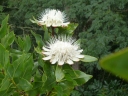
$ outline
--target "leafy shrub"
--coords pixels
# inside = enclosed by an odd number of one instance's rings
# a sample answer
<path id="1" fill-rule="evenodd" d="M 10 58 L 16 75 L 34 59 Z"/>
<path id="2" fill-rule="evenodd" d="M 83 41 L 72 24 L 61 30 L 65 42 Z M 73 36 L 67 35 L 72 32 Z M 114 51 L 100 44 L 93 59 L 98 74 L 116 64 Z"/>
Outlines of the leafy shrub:
<path id="1" fill-rule="evenodd" d="M 42 0 L 30 0 L 32 1 L 24 0 L 15 0 L 15 2 L 11 2 L 14 0 L 6 0 L 8 1 L 3 1 L 2 5 L 0 9 L 1 14 L 0 15 L 0 21 L 8 12 L 10 15 L 10 22 L 13 26 L 10 28 L 14 28 L 18 34 L 22 33 L 26 34 L 30 34 L 31 29 L 35 30 L 42 35 L 43 35 L 41 31 L 40 32 L 40 28 L 30 23 L 29 19 L 33 16 L 38 17 L 38 13 L 42 11 L 46 8 L 55 8 L 63 10 L 68 13 L 69 18 L 71 22 L 78 22 L 79 24 L 78 28 L 75 31 L 75 32 L 74 36 L 81 39 L 82 48 L 84 49 L 84 53 L 90 55 L 92 55 L 98 58 L 102 58 L 104 56 L 108 54 L 119 50 L 128 46 L 128 17 L 128 1 L 126 0 L 95 0 Z M 91 80 L 88 85 L 82 86 L 79 87 L 79 90 L 83 90 L 83 91 L 78 92 L 80 91 L 75 90 L 73 94 L 78 94 L 78 96 L 84 95 L 81 92 L 85 91 L 86 95 L 84 94 L 85 96 L 88 94 L 88 96 L 95 96 L 96 93 L 97 95 L 98 96 L 112 96 L 112 90 L 108 87 L 112 84 L 108 83 L 109 82 L 115 82 L 115 77 L 109 77 L 109 80 L 103 79 L 102 78 L 102 82 L 100 81 L 102 77 L 107 77 L 109 74 L 103 71 L 102 70 L 98 64 L 98 62 L 88 64 L 84 63 L 84 66 L 80 64 L 80 68 L 86 72 L 91 74 L 95 77 Z M 116 83 L 115 84 L 116 86 L 114 87 L 116 91 L 115 96 L 125 96 L 127 95 L 125 90 L 127 85 L 125 82 L 118 84 L 118 87 Z M 88 90 L 89 86 L 96 86 L 96 83 L 97 84 L 101 85 L 100 90 L 97 89 L 97 87 L 92 87 Z M 116 82 L 120 82 L 119 78 Z M 108 84 L 103 83 L 107 81 Z M 99 90 L 94 92 L 93 91 L 93 90 Z M 105 94 L 104 92 L 105 89 Z"/>

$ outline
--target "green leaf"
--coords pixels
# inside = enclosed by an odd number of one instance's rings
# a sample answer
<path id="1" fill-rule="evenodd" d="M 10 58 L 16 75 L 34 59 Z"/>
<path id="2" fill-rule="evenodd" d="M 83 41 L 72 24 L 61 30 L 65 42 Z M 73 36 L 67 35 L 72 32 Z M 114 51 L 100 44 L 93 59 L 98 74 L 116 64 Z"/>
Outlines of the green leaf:
<path id="1" fill-rule="evenodd" d="M 2 81 L 0 88 L 0 91 L 3 91 L 8 89 L 11 83 L 10 82 L 8 77 L 6 75 L 5 77 Z"/>
<path id="2" fill-rule="evenodd" d="M 22 76 L 24 71 L 26 71 L 23 69 L 27 66 L 24 66 L 25 62 L 29 57 L 28 55 L 24 54 L 23 55 L 12 63 L 14 68 L 14 70 L 11 70 L 14 72 L 12 77 L 21 77 Z"/>
<path id="3" fill-rule="evenodd" d="M 63 66 L 63 70 L 65 73 L 65 78 L 70 81 L 73 81 L 73 78 L 76 77 L 75 69 L 74 71 L 73 69 L 70 65 L 66 64 Z"/>
<path id="4" fill-rule="evenodd" d="M 99 60 L 95 57 L 93 57 L 88 55 L 84 55 L 84 58 L 81 59 L 81 61 L 86 62 L 93 62 Z"/>
<path id="5" fill-rule="evenodd" d="M 77 86 L 81 85 L 85 83 L 90 79 L 92 78 L 92 75 L 89 75 L 85 73 L 78 70 L 73 70 L 71 67 L 71 66 L 65 64 L 63 68 L 65 72 L 65 76 L 66 80 L 72 82 L 74 86 L 78 85 Z"/>
<path id="6" fill-rule="evenodd" d="M 59 82 L 63 79 L 65 75 L 62 69 L 62 66 L 56 66 L 55 75 L 56 77 L 56 81 Z"/>
<path id="7" fill-rule="evenodd" d="M 115 75 L 120 77 L 126 80 L 128 80 L 128 68 L 127 70 L 128 66 L 128 48 L 121 50 L 120 51 L 113 54 L 111 54 L 101 59 L 100 62 L 101 67 L 109 72 L 114 74 Z"/>
<path id="8" fill-rule="evenodd" d="M 48 28 L 46 26 L 42 26 L 44 31 L 44 40 L 47 41 L 49 40 L 50 36 L 49 31 L 48 33 Z"/>
<path id="9" fill-rule="evenodd" d="M 21 37 L 17 36 L 19 37 L 15 38 L 16 43 L 18 44 L 19 48 L 23 50 L 24 44 L 24 43 Z"/>
<path id="10" fill-rule="evenodd" d="M 34 23 L 38 24 L 38 20 L 33 17 L 34 20 L 30 19 L 31 22 Z"/>
<path id="11" fill-rule="evenodd" d="M 45 62 L 44 66 L 43 64 L 43 68 L 44 74 L 42 74 L 46 76 L 43 76 L 42 80 L 43 82 L 42 90 L 44 90 L 46 92 L 52 90 L 52 89 L 55 85 L 56 83 L 55 72 L 54 65 L 50 64 L 49 62 Z"/>
<path id="12" fill-rule="evenodd" d="M 63 82 L 59 82 L 54 88 L 54 89 L 50 95 L 51 96 L 70 96 L 71 93 L 74 88 L 74 86 L 72 82 L 70 81 L 61 81 Z"/>
<path id="13" fill-rule="evenodd" d="M 26 35 L 27 36 L 22 37 L 24 38 L 20 37 L 14 39 L 17 39 L 15 40 L 19 47 L 20 48 L 25 52 L 28 52 L 30 50 L 31 46 L 31 42 L 30 37 Z"/>
<path id="14" fill-rule="evenodd" d="M 34 64 L 33 60 L 33 56 L 31 55 L 30 55 L 27 60 L 24 61 L 24 64 L 22 64 L 23 68 L 22 72 L 23 70 L 22 74 L 23 73 L 22 77 L 28 80 L 30 80 L 30 79 L 32 75 L 32 71 Z"/>
<path id="15" fill-rule="evenodd" d="M 52 91 L 51 96 L 64 96 L 63 91 L 63 90 L 62 86 L 58 85 L 54 87 L 54 91 Z"/>
<path id="16" fill-rule="evenodd" d="M 2 21 L 2 25 L 0 29 L 0 39 L 4 37 L 6 35 L 8 28 L 9 30 L 8 25 L 8 21 L 9 15 L 7 15 L 5 19 Z"/>
<path id="17" fill-rule="evenodd" d="M 22 56 L 13 62 L 13 64 L 12 64 L 14 69 L 12 70 L 13 72 L 13 76 L 11 77 L 19 77 L 17 78 L 21 77 L 24 78 L 28 80 L 30 80 L 32 73 L 32 69 L 34 65 L 33 60 L 33 58 L 31 54 L 23 54 Z"/>
<path id="18" fill-rule="evenodd" d="M 47 75 L 44 73 L 42 77 L 42 81 L 45 82 L 46 82 L 47 78 Z"/>
<path id="19" fill-rule="evenodd" d="M 51 91 L 54 86 L 55 86 L 56 82 L 56 81 L 54 76 L 50 77 L 52 76 L 47 76 L 47 80 L 44 82 L 43 83 L 42 90 L 45 92 Z"/>
<path id="20" fill-rule="evenodd" d="M 9 52 L 3 47 L 4 46 L 0 44 L 0 63 L 2 67 L 6 66 L 6 65 L 9 61 Z"/>
<path id="21" fill-rule="evenodd" d="M 87 82 L 88 80 L 92 78 L 92 75 L 89 75 L 85 73 L 78 70 L 76 70 L 75 73 L 76 73 L 76 77 L 74 77 L 74 80 L 78 83 L 76 84 L 81 85 Z"/>
<path id="22" fill-rule="evenodd" d="M 14 49 L 10 49 L 10 55 L 12 59 L 12 63 L 13 62 L 17 59 L 21 57 L 19 56 L 22 56 L 23 52 L 19 50 Z"/>
<path id="23" fill-rule="evenodd" d="M 12 64 L 8 64 L 5 70 L 6 70 L 7 74 L 6 72 L 7 76 L 9 76 L 11 78 L 13 78 L 14 70 L 14 66 Z"/>
<path id="24" fill-rule="evenodd" d="M 73 83 L 74 87 L 79 85 L 77 83 L 75 80 L 70 74 L 66 74 L 65 77 L 66 80 Z"/>
<path id="25" fill-rule="evenodd" d="M 42 36 L 33 32 L 32 30 L 31 33 L 32 33 L 36 40 L 36 42 L 40 48 L 44 45 L 43 41 L 42 40 Z"/>
<path id="26" fill-rule="evenodd" d="M 30 50 L 31 46 L 31 40 L 29 36 L 27 35 L 23 37 L 25 38 L 23 39 L 24 41 L 24 49 L 22 49 L 26 51 L 24 52 L 28 52 Z"/>
<path id="27" fill-rule="evenodd" d="M 74 31 L 78 25 L 77 23 L 70 23 L 68 26 L 64 27 L 58 27 L 59 31 L 58 32 L 59 34 L 63 34 L 72 35 Z"/>
<path id="28" fill-rule="evenodd" d="M 31 90 L 33 86 L 32 86 L 30 82 L 23 78 L 20 78 L 19 80 L 18 87 L 25 91 L 27 91 Z"/>
<path id="29" fill-rule="evenodd" d="M 39 82 L 34 82 L 32 83 L 33 87 L 31 91 L 30 89 L 27 93 L 29 93 L 29 96 L 36 96 L 40 93 L 44 93 L 42 92 L 43 90 L 42 89 L 42 85 L 43 85 L 41 81 L 37 81 Z"/>
<path id="30" fill-rule="evenodd" d="M 57 35 L 59 31 L 59 30 L 56 26 L 54 29 L 54 30 Z"/>
<path id="31" fill-rule="evenodd" d="M 38 47 L 34 48 L 35 50 L 38 54 L 42 55 L 42 49 L 39 48 L 41 47 Z M 41 57 L 41 59 L 42 59 L 42 58 Z"/>
<path id="32" fill-rule="evenodd" d="M 51 64 L 49 63 L 51 62 L 46 62 L 48 61 L 44 62 L 43 66 L 43 70 L 46 74 L 47 76 L 54 75 L 55 69 L 54 68 L 55 66 Z M 43 61 L 43 60 L 42 59 L 42 61 Z"/>
<path id="33" fill-rule="evenodd" d="M 0 72 L 0 83 L 1 83 L 5 76 L 4 76 L 3 72 Z"/>
<path id="34" fill-rule="evenodd" d="M 12 44 L 15 38 L 15 36 L 14 32 L 9 32 L 8 34 L 4 36 L 1 40 L 1 42 L 4 46 L 6 48 Z"/>
<path id="35" fill-rule="evenodd" d="M 63 70 L 65 73 L 65 77 L 67 73 L 71 75 L 73 78 L 76 74 L 75 73 L 75 70 L 73 70 L 72 66 L 68 65 L 69 64 L 64 64 L 63 66 Z"/>

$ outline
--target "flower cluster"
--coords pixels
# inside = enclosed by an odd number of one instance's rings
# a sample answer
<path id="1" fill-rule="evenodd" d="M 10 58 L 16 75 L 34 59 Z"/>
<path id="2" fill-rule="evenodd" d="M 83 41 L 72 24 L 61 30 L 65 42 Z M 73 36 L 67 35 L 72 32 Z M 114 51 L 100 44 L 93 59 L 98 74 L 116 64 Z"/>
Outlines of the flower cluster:
<path id="1" fill-rule="evenodd" d="M 55 27 L 62 26 L 66 26 L 71 22 L 67 22 L 67 18 L 65 13 L 58 10 L 52 9 L 47 9 L 40 15 L 42 16 L 40 16 L 38 21 L 39 25 L 46 25 L 48 27 L 52 26 Z"/>
<path id="2" fill-rule="evenodd" d="M 58 65 L 62 65 L 66 63 L 71 65 L 75 62 L 72 61 L 78 61 L 82 58 L 84 58 L 84 55 L 81 55 L 81 53 L 83 50 L 79 48 L 79 44 L 76 42 L 75 41 L 75 40 L 68 36 L 59 36 L 57 37 L 52 37 L 43 48 L 43 52 L 42 53 L 46 56 L 42 59 L 45 60 L 51 60 L 49 61 L 53 64 L 58 63 Z"/>

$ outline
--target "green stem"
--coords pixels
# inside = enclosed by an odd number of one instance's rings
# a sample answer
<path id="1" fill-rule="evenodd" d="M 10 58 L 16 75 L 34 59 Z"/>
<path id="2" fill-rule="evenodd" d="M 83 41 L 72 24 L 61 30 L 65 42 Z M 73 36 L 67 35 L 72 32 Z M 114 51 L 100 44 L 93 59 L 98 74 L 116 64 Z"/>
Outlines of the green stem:
<path id="1" fill-rule="evenodd" d="M 54 36 L 55 35 L 54 28 L 53 26 L 52 28 L 52 36 Z"/>

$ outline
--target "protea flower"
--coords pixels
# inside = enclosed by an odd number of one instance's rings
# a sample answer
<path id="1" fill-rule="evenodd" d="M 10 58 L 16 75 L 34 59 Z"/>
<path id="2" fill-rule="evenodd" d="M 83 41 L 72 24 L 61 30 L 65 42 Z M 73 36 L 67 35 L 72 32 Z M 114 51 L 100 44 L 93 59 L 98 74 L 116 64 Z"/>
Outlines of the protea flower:
<path id="1" fill-rule="evenodd" d="M 71 22 L 67 22 L 68 19 L 67 18 L 65 13 L 58 10 L 52 9 L 46 9 L 41 15 L 39 18 L 38 23 L 39 21 L 39 25 L 46 25 L 48 27 L 52 26 L 55 27 L 62 26 L 66 26 Z"/>
<path id="2" fill-rule="evenodd" d="M 75 63 L 73 61 L 77 62 L 78 61 L 82 58 L 84 58 L 84 55 L 81 55 L 81 53 L 83 50 L 79 48 L 79 44 L 76 42 L 75 41 L 75 40 L 68 36 L 59 36 L 57 37 L 53 37 L 49 40 L 45 46 L 43 46 L 43 50 L 42 54 L 43 53 L 45 57 L 44 56 L 43 60 L 50 60 L 51 64 L 55 64 L 57 63 L 59 65 L 67 64 L 71 65 Z"/>

